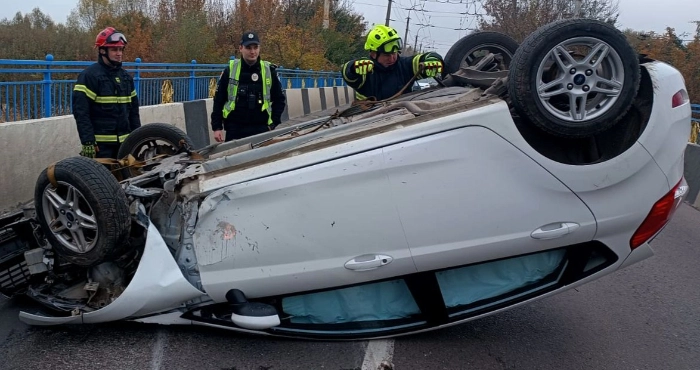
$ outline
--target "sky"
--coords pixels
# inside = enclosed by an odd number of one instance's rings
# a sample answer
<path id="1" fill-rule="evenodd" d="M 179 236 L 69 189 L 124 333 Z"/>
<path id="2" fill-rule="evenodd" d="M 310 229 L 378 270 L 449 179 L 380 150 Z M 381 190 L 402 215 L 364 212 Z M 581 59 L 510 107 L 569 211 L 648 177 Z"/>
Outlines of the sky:
<path id="1" fill-rule="evenodd" d="M 417 46 L 434 50 L 444 55 L 451 45 L 469 32 L 461 29 L 473 28 L 476 24 L 474 17 L 466 16 L 459 13 L 474 11 L 473 7 L 468 9 L 465 4 L 472 1 L 464 0 L 393 0 L 390 25 L 404 35 L 406 28 L 406 17 L 410 16 L 410 26 L 406 43 L 412 45 L 416 43 L 416 32 L 418 36 Z M 654 31 L 662 34 L 667 26 L 675 28 L 677 34 L 688 33 L 688 40 L 695 32 L 695 25 L 691 21 L 700 19 L 700 0 L 618 0 L 620 13 L 618 25 L 621 29 L 629 28 L 640 31 Z M 13 17 L 17 12 L 28 13 L 36 6 L 57 22 L 65 22 L 71 10 L 77 6 L 78 0 L 0 0 L 0 19 Z M 356 12 L 363 14 L 370 27 L 374 24 L 384 24 L 386 15 L 388 0 L 351 0 Z M 427 12 L 407 11 L 414 6 L 429 11 Z M 433 25 L 429 27 L 420 26 L 426 24 Z"/>

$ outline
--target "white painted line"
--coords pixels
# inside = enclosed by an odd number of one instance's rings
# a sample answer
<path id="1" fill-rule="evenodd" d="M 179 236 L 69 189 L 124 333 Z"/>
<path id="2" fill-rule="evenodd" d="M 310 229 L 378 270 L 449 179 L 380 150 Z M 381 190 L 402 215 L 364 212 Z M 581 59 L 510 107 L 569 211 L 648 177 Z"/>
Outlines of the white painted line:
<path id="1" fill-rule="evenodd" d="M 394 340 L 390 339 L 385 340 L 375 340 L 369 341 L 361 368 L 361 370 L 378 370 L 382 362 L 385 361 L 391 363 L 394 351 Z"/>
<path id="2" fill-rule="evenodd" d="M 151 363 L 151 370 L 160 370 L 162 364 L 164 353 L 165 348 L 167 343 L 167 335 L 164 329 L 158 329 L 157 334 L 156 341 L 154 345 Z"/>

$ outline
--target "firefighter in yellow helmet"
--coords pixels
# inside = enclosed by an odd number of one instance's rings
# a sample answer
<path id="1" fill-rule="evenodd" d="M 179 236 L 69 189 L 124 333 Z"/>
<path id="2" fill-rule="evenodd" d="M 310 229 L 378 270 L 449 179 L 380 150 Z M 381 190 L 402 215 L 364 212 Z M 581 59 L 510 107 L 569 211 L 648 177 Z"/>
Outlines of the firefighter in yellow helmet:
<path id="1" fill-rule="evenodd" d="M 422 72 L 418 75 L 417 79 L 435 77 L 442 72 L 444 63 L 442 57 L 435 52 L 422 53 L 409 57 L 400 56 L 403 46 L 402 40 L 394 28 L 383 25 L 376 25 L 368 34 L 364 48 L 369 52 L 369 57 L 354 59 L 344 64 L 342 69 L 343 77 L 346 83 L 355 90 L 356 99 L 363 100 L 373 97 L 377 100 L 387 99 L 400 91 L 423 66 Z M 404 92 L 411 92 L 410 88 Z"/>

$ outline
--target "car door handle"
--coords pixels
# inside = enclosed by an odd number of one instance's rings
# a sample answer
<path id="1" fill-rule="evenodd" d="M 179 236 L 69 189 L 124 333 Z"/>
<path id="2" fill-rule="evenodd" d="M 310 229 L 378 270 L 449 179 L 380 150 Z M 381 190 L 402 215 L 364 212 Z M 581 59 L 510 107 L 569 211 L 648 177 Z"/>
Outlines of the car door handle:
<path id="1" fill-rule="evenodd" d="M 579 228 L 581 226 L 579 224 L 571 222 L 559 222 L 546 225 L 539 228 L 531 233 L 531 237 L 535 239 L 545 240 L 559 238 L 571 233 Z"/>
<path id="2" fill-rule="evenodd" d="M 366 271 L 375 269 L 386 265 L 392 262 L 393 258 L 387 255 L 380 255 L 368 254 L 364 255 L 358 256 L 348 261 L 344 264 L 345 268 L 355 271 Z"/>

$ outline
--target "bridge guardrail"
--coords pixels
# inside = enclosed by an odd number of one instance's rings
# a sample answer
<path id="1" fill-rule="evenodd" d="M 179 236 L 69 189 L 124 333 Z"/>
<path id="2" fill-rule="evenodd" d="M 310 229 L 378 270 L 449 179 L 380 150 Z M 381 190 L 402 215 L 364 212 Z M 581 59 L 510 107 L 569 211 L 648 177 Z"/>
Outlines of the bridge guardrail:
<path id="1" fill-rule="evenodd" d="M 692 114 L 691 119 L 691 135 L 688 141 L 695 144 L 699 144 L 700 135 L 700 104 L 691 104 L 691 110 Z"/>
<path id="2" fill-rule="evenodd" d="M 80 72 L 95 61 L 55 61 L 50 53 L 44 60 L 14 60 L 0 59 L 0 122 L 5 122 L 52 117 L 71 114 L 73 87 Z M 133 62 L 123 62 L 124 68 L 133 75 L 137 93 L 142 106 L 202 99 L 213 97 L 215 87 L 222 70 L 228 64 L 198 64 L 195 59 L 188 63 L 145 63 L 138 58 Z M 277 71 L 284 89 L 344 86 L 344 82 L 339 72 L 287 69 L 280 66 Z"/>

